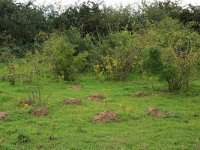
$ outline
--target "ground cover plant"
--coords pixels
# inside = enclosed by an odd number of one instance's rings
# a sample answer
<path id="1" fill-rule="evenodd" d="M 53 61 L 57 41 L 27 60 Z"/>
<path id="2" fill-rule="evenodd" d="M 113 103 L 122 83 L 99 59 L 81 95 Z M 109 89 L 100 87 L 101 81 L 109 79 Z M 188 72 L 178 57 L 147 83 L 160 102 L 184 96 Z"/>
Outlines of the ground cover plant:
<path id="1" fill-rule="evenodd" d="M 81 76 L 78 82 L 84 87 L 78 91 L 68 88 L 75 83 L 59 83 L 55 81 L 50 86 L 46 85 L 43 92 L 48 93 L 48 89 L 53 89 L 52 97 L 48 101 L 47 106 L 50 113 L 46 116 L 37 117 L 32 115 L 23 108 L 18 106 L 19 102 L 24 98 L 26 91 L 19 85 L 11 87 L 6 81 L 0 83 L 1 88 L 1 110 L 9 114 L 8 118 L 1 122 L 0 132 L 2 149 L 111 149 L 173 149 L 199 149 L 200 140 L 199 133 L 200 125 L 199 106 L 199 96 L 195 96 L 179 95 L 166 92 L 164 84 L 156 79 L 150 80 L 143 80 L 136 74 L 130 82 L 115 82 L 111 81 L 101 82 L 91 75 Z M 119 115 L 120 120 L 116 122 L 112 120 L 106 123 L 95 123 L 91 120 L 96 114 L 107 110 L 111 111 Z M 103 101 L 92 101 L 87 98 L 91 93 L 99 92 L 104 93 L 104 89 L 110 89 L 110 100 L 106 109 Z M 82 105 L 63 105 L 63 100 L 69 97 L 75 97 L 82 99 Z M 168 114 L 164 117 L 156 117 L 147 113 L 148 107 L 154 107 Z M 137 97 L 134 94 L 138 92 L 149 92 L 149 96 Z M 152 90 L 151 86 L 152 82 L 159 91 Z M 150 87 L 145 90 L 141 84 L 145 84 Z M 52 134 L 52 125 L 55 125 L 55 130 Z M 49 138 L 53 135 L 56 138 Z M 198 81 L 194 84 L 199 85 Z M 8 96 L 6 93 L 10 93 Z"/>
<path id="2" fill-rule="evenodd" d="M 29 150 L 63 150 L 100 150 L 104 149 L 137 150 L 166 150 L 170 149 L 177 150 L 200 150 L 200 80 L 199 76 L 200 68 L 200 38 L 199 17 L 200 7 L 190 5 L 184 7 L 176 2 L 169 1 L 148 3 L 143 2 L 137 10 L 131 6 L 109 7 L 101 3 L 89 1 L 64 8 L 51 6 L 35 6 L 34 2 L 22 3 L 16 3 L 11 0 L 0 0 L 0 7 L 0 140 L 0 150 L 18 150 L 22 149 Z"/>

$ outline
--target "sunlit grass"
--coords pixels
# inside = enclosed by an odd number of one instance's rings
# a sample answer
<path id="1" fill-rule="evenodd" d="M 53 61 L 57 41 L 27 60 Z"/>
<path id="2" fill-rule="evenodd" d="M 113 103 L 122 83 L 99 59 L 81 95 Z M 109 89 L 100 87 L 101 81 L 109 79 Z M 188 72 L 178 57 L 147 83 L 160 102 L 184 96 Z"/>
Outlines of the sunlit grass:
<path id="1" fill-rule="evenodd" d="M 50 84 L 45 84 L 43 93 L 44 97 L 50 93 L 51 95 L 45 104 L 49 109 L 49 115 L 45 117 L 35 117 L 18 105 L 20 101 L 27 97 L 27 91 L 24 91 L 19 85 L 11 86 L 5 81 L 0 81 L 0 111 L 9 112 L 10 116 L 8 120 L 0 122 L 0 144 L 3 149 L 45 149 L 43 150 L 52 149 L 60 150 L 71 149 L 86 149 L 90 150 L 115 149 L 146 149 L 151 150 L 164 149 L 168 150 L 175 149 L 180 149 L 191 150 L 200 148 L 200 96 L 190 96 L 174 94 L 170 94 L 163 91 L 166 86 L 155 78 L 150 80 L 147 78 L 143 79 L 138 75 L 133 76 L 131 80 L 124 82 L 101 82 L 96 80 L 94 76 L 90 74 L 81 76 L 75 83 L 62 83 L 52 80 Z M 115 112 L 121 117 L 121 121 L 97 124 L 92 122 L 91 119 L 96 113 L 104 111 L 106 109 Z M 162 118 L 156 118 L 147 115 L 145 111 L 149 106 L 154 106 L 170 114 L 169 116 Z M 97 101 L 91 101 L 87 99 L 88 95 L 95 92 L 106 94 L 109 99 L 105 108 L 105 102 Z M 83 106 L 73 106 L 63 105 L 63 100 L 70 97 L 80 98 L 83 102 Z M 30 142 L 24 143 L 16 142 L 20 132 L 25 133 L 30 138 Z M 80 84 L 83 88 L 80 90 L 72 90 L 68 87 L 75 84 Z M 133 93 L 142 92 L 148 93 L 149 96 L 141 97 L 135 97 Z M 110 91 L 105 93 L 105 89 Z M 158 91 L 156 89 L 162 89 Z"/>

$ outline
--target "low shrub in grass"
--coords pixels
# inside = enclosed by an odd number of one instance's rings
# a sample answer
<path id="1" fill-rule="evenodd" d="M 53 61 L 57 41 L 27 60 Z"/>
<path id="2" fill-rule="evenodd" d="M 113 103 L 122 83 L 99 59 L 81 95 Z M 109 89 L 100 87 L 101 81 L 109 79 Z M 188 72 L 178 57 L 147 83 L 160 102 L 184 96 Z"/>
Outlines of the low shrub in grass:
<path id="1" fill-rule="evenodd" d="M 160 78 L 167 82 L 169 91 L 187 91 L 189 88 L 194 75 L 198 68 L 200 49 L 199 45 L 200 43 L 200 36 L 196 33 L 189 30 L 178 22 L 169 18 L 166 18 L 157 25 L 153 26 L 147 33 L 146 35 L 148 43 L 146 50 L 147 54 L 147 58 L 145 60 L 145 70 L 150 71 L 151 73 L 159 75 Z"/>
<path id="2" fill-rule="evenodd" d="M 131 72 L 132 71 L 140 65 L 141 56 L 141 52 L 140 48 L 136 45 L 138 39 L 136 38 L 137 36 L 127 31 L 123 31 L 123 32 L 110 33 L 107 38 L 103 40 L 101 44 L 97 47 L 97 50 L 101 52 L 100 57 L 101 58 L 97 60 L 99 61 L 94 65 L 94 69 L 97 74 L 98 77 L 102 79 L 113 80 L 126 80 Z"/>
<path id="3" fill-rule="evenodd" d="M 80 70 L 86 65 L 86 61 L 87 53 L 80 53 L 77 55 L 75 55 L 75 48 L 76 46 L 70 43 L 68 38 L 61 33 L 53 33 L 49 39 L 44 43 L 43 51 L 45 56 L 48 58 L 46 64 L 56 76 L 63 77 L 64 81 L 69 81 L 74 79 L 76 74 Z"/>

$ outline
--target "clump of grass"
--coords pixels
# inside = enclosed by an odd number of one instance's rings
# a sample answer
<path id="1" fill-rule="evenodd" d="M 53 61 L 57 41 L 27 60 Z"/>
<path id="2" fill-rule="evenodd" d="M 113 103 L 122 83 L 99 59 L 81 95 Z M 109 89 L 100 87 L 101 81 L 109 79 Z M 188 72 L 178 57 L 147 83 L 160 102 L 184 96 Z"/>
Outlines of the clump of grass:
<path id="1" fill-rule="evenodd" d="M 74 121 L 76 125 L 77 131 L 79 132 L 83 132 L 83 128 L 84 122 L 81 118 L 77 117 L 79 118 L 74 119 Z"/>
<path id="2" fill-rule="evenodd" d="M 21 130 L 17 132 L 16 143 L 20 144 L 24 143 L 28 143 L 31 142 L 30 136 L 24 131 L 21 131 Z"/>
<path id="3" fill-rule="evenodd" d="M 2 148 L 3 140 L 4 139 L 0 137 L 0 150 Z"/>
<path id="4" fill-rule="evenodd" d="M 132 107 L 121 104 L 119 104 L 120 108 L 122 109 L 122 113 L 129 118 L 133 118 L 133 114 L 134 108 Z"/>
<path id="5" fill-rule="evenodd" d="M 52 128 L 51 126 L 52 130 L 52 131 L 49 137 L 49 140 L 56 140 L 56 134 L 55 136 L 56 130 L 56 124 L 52 124 Z"/>

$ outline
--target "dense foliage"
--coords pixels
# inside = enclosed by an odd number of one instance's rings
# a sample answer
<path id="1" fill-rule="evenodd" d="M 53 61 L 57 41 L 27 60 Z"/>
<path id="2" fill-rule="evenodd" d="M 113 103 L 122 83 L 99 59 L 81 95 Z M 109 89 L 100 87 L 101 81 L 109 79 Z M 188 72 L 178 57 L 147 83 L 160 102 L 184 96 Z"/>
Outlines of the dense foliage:
<path id="1" fill-rule="evenodd" d="M 98 45 L 97 44 L 97 49 L 100 50 L 100 58 L 98 62 L 99 63 L 94 66 L 95 71 L 97 74 L 99 78 L 108 79 L 120 80 L 124 80 L 128 78 L 128 76 L 139 64 L 139 62 L 141 58 L 141 52 L 139 48 L 137 46 L 137 40 L 139 39 L 136 37 L 140 35 L 135 34 L 135 35 L 130 33 L 127 31 L 121 31 L 123 32 L 118 32 L 109 34 L 106 39 L 102 41 L 103 42 Z"/>
<path id="2" fill-rule="evenodd" d="M 75 75 L 84 71 L 95 71 L 99 79 L 108 80 L 125 80 L 129 78 L 130 74 L 135 72 L 140 73 L 148 72 L 159 77 L 167 83 L 169 91 L 181 90 L 184 91 L 188 90 L 195 74 L 199 69 L 200 60 L 199 58 L 200 54 L 199 17 L 200 11 L 199 6 L 194 6 L 190 5 L 184 7 L 175 2 L 168 1 L 162 2 L 142 3 L 139 8 L 135 9 L 131 6 L 121 7 L 109 7 L 101 3 L 89 1 L 67 7 L 63 9 L 57 9 L 61 7 L 47 6 L 35 6 L 32 2 L 24 3 L 16 3 L 11 0 L 0 0 L 0 62 L 8 64 L 4 78 L 12 84 L 16 83 L 18 73 L 17 66 L 28 66 L 21 64 L 21 61 L 29 57 L 36 61 L 34 66 L 41 66 L 46 67 L 46 73 L 67 81 L 75 79 Z M 38 55 L 42 59 L 37 61 Z"/>
<path id="3" fill-rule="evenodd" d="M 74 55 L 75 53 L 75 45 L 74 45 L 69 42 L 70 40 L 63 35 L 58 33 L 56 34 L 52 34 L 50 38 L 44 43 L 43 51 L 45 52 L 40 55 L 45 55 L 45 57 L 49 59 L 46 60 L 46 64 L 50 65 L 49 66 L 48 68 L 51 68 L 52 72 L 59 76 L 61 79 L 62 77 L 64 81 L 68 81 L 74 79 L 74 77 L 75 73 L 82 69 L 83 69 L 86 64 L 86 61 L 87 53 L 79 53 L 78 55 Z"/>

